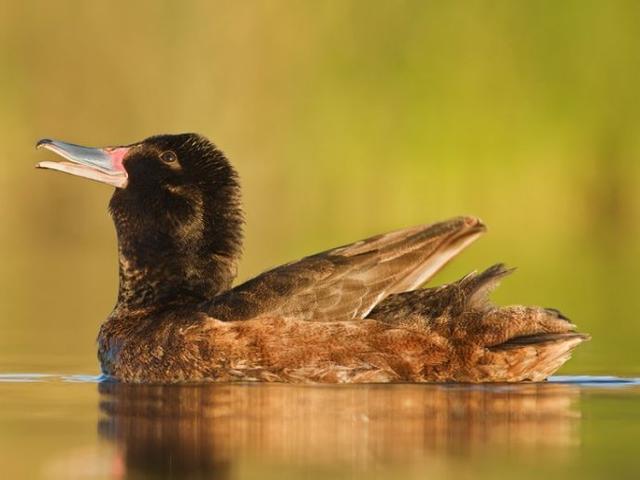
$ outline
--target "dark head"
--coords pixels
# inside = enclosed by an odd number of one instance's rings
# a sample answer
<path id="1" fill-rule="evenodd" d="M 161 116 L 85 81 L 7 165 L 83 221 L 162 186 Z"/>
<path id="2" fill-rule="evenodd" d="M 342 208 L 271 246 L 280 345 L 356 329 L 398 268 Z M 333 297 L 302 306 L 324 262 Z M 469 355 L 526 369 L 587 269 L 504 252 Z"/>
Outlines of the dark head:
<path id="1" fill-rule="evenodd" d="M 53 151 L 68 160 L 60 162 L 41 162 L 37 167 L 53 169 L 113 185 L 116 189 L 110 201 L 110 210 L 117 230 L 120 260 L 120 288 L 118 300 L 118 308 L 145 308 L 204 301 L 229 288 L 235 276 L 242 243 L 242 215 L 237 174 L 222 152 L 204 137 L 196 134 L 157 135 L 128 146 L 97 148 L 82 147 L 53 140 L 42 140 L 36 145 Z"/>

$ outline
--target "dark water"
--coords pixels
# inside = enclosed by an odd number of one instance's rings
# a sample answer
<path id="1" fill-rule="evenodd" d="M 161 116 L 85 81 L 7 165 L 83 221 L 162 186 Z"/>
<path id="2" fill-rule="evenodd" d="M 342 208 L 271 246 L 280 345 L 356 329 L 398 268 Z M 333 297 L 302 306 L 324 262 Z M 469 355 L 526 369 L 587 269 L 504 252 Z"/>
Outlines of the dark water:
<path id="1" fill-rule="evenodd" d="M 2 374 L 0 378 L 0 461 L 4 478 L 307 478 L 495 478 L 508 475 L 517 478 L 638 478 L 640 427 L 640 379 L 585 376 L 554 377 L 548 383 L 488 386 L 450 385 L 294 386 L 270 385 L 133 386 L 101 381 L 98 377 L 78 375 Z"/>

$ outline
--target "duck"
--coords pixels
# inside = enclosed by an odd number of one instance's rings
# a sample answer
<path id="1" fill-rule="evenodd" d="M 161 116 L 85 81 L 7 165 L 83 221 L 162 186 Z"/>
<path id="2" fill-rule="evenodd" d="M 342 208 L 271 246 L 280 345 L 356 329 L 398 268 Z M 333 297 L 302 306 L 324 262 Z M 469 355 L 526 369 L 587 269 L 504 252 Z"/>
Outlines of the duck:
<path id="1" fill-rule="evenodd" d="M 523 305 L 495 306 L 488 294 L 513 270 L 500 263 L 446 285 L 422 288 L 448 262 L 487 231 L 484 223 L 473 215 L 400 229 L 314 254 L 267 271 L 234 287 L 242 247 L 244 222 L 238 174 L 222 150 L 201 134 L 160 134 L 130 145 L 95 148 L 49 139 L 38 140 L 36 147 L 58 154 L 60 161 L 41 161 L 36 167 L 55 170 L 115 187 L 108 206 L 118 235 L 119 287 L 115 306 L 100 328 L 97 340 L 99 362 L 105 378 L 124 383 L 161 384 L 206 382 L 355 383 L 505 382 L 544 381 L 569 359 L 576 346 L 589 339 L 557 309 Z"/>

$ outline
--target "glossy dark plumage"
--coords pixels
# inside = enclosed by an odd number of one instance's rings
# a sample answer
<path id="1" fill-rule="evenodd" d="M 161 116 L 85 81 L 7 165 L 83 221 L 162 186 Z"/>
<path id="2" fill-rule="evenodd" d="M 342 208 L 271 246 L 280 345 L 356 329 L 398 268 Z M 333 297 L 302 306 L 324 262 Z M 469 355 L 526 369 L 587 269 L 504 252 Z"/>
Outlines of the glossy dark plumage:
<path id="1" fill-rule="evenodd" d="M 119 242 L 120 286 L 117 306 L 99 331 L 99 356 L 104 373 L 126 382 L 238 381 L 323 382 L 350 382 L 503 381 L 544 380 L 568 359 L 572 349 L 587 338 L 556 310 L 519 306 L 499 308 L 488 302 L 487 294 L 508 271 L 501 264 L 439 288 L 416 290 L 485 230 L 482 222 L 470 216 L 432 224 L 403 229 L 317 254 L 272 270 L 231 289 L 242 242 L 242 216 L 237 175 L 222 153 L 203 137 L 193 134 L 156 136 L 134 145 L 91 152 L 90 159 L 114 158 L 113 172 L 95 174 L 90 167 L 63 166 L 54 168 L 119 186 L 109 202 Z M 84 164 L 81 147 L 48 140 L 44 143 L 73 162 Z"/>

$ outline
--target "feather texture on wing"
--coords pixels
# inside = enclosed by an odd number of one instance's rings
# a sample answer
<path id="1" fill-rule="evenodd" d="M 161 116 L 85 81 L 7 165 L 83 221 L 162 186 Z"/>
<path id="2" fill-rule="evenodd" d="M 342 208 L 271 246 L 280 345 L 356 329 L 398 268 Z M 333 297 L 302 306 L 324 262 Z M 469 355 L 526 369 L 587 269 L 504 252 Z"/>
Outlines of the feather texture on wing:
<path id="1" fill-rule="evenodd" d="M 299 261 L 284 265 L 264 273 L 220 295 L 213 300 L 208 312 L 212 317 L 222 320 L 243 320 L 265 316 L 311 321 L 342 321 L 362 319 L 381 301 L 389 295 L 415 289 L 427 281 L 452 258 L 484 232 L 485 226 L 475 217 L 458 217 L 445 222 L 408 228 L 380 235 L 304 258 Z"/>

